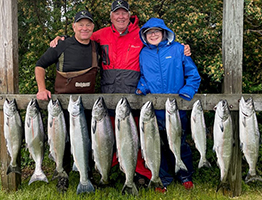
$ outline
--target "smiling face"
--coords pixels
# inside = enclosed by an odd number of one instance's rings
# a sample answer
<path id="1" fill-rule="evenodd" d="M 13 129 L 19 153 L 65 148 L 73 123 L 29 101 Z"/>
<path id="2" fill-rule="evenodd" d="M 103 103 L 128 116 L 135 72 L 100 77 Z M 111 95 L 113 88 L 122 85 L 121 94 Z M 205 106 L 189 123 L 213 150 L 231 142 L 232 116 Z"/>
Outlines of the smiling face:
<path id="1" fill-rule="evenodd" d="M 122 8 L 117 9 L 116 11 L 112 12 L 110 16 L 112 24 L 115 26 L 116 30 L 120 33 L 124 32 L 128 25 L 130 21 L 130 16 L 128 11 Z"/>
<path id="2" fill-rule="evenodd" d="M 94 28 L 94 24 L 88 19 L 82 19 L 77 22 L 73 23 L 73 25 L 72 25 L 75 35 L 76 40 L 80 42 L 80 43 L 87 44 L 89 43 L 91 35 L 92 35 Z"/>
<path id="3" fill-rule="evenodd" d="M 157 29 L 151 29 L 145 33 L 146 35 L 147 42 L 152 45 L 157 45 L 162 41 L 163 35 L 161 30 Z"/>

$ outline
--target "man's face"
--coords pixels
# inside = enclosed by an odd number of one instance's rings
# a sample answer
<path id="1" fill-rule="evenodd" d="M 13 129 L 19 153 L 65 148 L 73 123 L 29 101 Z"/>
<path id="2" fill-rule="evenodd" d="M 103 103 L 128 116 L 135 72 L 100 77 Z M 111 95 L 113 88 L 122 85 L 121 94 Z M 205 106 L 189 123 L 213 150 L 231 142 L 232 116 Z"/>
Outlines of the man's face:
<path id="1" fill-rule="evenodd" d="M 94 28 L 94 24 L 88 19 L 82 19 L 77 22 L 73 23 L 73 29 L 75 34 L 75 38 L 81 43 L 86 44 L 88 44 L 91 36 L 93 32 Z"/>
<path id="2" fill-rule="evenodd" d="M 117 31 L 121 33 L 124 32 L 128 25 L 130 21 L 130 19 L 129 12 L 122 8 L 120 8 L 115 11 L 111 13 L 111 21 L 112 23 L 115 27 Z"/>

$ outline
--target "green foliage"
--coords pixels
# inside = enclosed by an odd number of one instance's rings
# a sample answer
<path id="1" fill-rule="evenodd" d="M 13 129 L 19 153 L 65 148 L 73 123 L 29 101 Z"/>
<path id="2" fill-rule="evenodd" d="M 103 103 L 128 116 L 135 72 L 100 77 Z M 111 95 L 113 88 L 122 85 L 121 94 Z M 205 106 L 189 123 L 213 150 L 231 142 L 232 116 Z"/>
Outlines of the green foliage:
<path id="1" fill-rule="evenodd" d="M 243 54 L 244 52 L 243 67 L 243 92 L 248 93 L 262 93 L 262 86 L 261 82 L 262 78 L 262 32 L 261 28 L 262 26 L 262 2 L 258 0 L 245 0 L 244 19 L 244 49 Z"/>

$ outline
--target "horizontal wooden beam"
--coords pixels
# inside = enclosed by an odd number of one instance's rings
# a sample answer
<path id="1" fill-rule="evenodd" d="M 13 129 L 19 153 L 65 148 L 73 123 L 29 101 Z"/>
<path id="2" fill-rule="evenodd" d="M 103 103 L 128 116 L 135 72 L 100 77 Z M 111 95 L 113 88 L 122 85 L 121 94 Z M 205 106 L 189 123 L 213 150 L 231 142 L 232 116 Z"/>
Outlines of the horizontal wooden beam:
<path id="1" fill-rule="evenodd" d="M 191 110 L 193 104 L 197 99 L 201 100 L 202 104 L 204 110 L 213 110 L 214 107 L 220 100 L 225 99 L 227 100 L 231 110 L 238 110 L 238 102 L 242 96 L 246 99 L 250 97 L 253 98 L 256 111 L 262 111 L 262 94 L 196 94 L 191 101 L 187 101 L 183 99 L 176 94 L 149 94 L 145 96 L 141 96 L 133 94 L 81 94 L 82 99 L 85 109 L 91 109 L 94 103 L 98 97 L 103 97 L 108 108 L 114 110 L 118 102 L 122 97 L 126 97 L 130 104 L 132 109 L 140 109 L 144 103 L 148 101 L 152 101 L 155 109 L 164 109 L 167 98 L 173 99 L 176 98 L 178 104 L 179 110 Z M 36 95 L 30 94 L 0 94 L 0 108 L 2 110 L 5 99 L 16 99 L 17 103 L 19 109 L 26 109 L 29 102 L 32 98 L 36 98 Z M 64 109 L 67 109 L 68 104 L 70 96 L 70 94 L 53 94 L 51 99 L 59 99 Z M 38 101 L 39 105 L 41 109 L 47 109 L 48 101 Z M 71 95 L 75 101 L 79 95 L 77 94 Z"/>

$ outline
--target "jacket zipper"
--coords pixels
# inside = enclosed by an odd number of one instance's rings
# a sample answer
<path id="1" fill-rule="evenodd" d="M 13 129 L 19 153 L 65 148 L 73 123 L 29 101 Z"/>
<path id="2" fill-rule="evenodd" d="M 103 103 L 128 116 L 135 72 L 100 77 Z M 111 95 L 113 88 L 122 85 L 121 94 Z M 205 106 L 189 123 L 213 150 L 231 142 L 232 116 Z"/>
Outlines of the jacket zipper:
<path id="1" fill-rule="evenodd" d="M 157 45 L 157 50 L 159 65 L 160 70 L 161 82 L 161 88 L 162 86 L 161 92 L 165 91 L 162 89 L 164 89 L 163 86 L 164 88 L 163 82 L 162 69 L 161 64 L 160 60 L 161 62 L 160 57 L 159 48 Z"/>
<path id="2" fill-rule="evenodd" d="M 129 54 L 130 46 L 132 45 L 129 44 L 127 51 L 125 62 L 126 64 L 128 61 Z"/>

